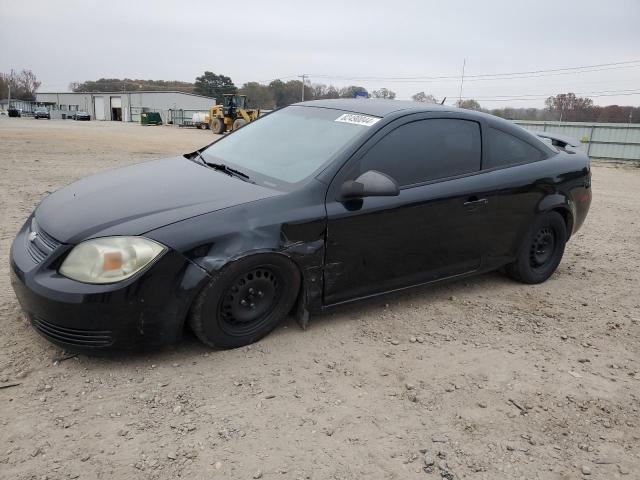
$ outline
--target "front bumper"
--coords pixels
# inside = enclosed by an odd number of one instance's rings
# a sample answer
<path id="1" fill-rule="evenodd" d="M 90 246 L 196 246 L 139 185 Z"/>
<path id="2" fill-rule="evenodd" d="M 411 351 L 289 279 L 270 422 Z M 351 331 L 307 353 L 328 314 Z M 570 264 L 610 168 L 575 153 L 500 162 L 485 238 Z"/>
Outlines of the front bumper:
<path id="1" fill-rule="evenodd" d="M 174 342 L 180 338 L 186 316 L 192 300 L 209 278 L 201 268 L 190 262 L 177 252 L 170 250 L 146 270 L 124 281 L 113 284 L 97 285 L 82 283 L 66 278 L 58 273 L 58 268 L 71 247 L 58 242 L 40 230 L 34 242 L 27 238 L 32 230 L 38 230 L 37 223 L 28 221 L 18 234 L 12 244 L 10 257 L 11 283 L 19 302 L 36 330 L 52 342 L 70 350 L 126 350 L 158 346 Z"/>

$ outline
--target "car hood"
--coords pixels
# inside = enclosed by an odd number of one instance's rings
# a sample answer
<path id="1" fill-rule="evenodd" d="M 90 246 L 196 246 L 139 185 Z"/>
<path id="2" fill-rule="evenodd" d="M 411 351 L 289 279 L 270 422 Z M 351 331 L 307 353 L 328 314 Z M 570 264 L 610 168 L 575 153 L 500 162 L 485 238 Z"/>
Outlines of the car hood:
<path id="1" fill-rule="evenodd" d="M 181 157 L 175 157 L 131 166 L 87 177 L 57 191 L 45 198 L 35 211 L 37 222 L 43 230 L 60 242 L 74 244 L 85 239 L 111 235 L 139 235 L 154 229 L 195 216 L 281 194 L 281 192 L 249 183 Z"/>

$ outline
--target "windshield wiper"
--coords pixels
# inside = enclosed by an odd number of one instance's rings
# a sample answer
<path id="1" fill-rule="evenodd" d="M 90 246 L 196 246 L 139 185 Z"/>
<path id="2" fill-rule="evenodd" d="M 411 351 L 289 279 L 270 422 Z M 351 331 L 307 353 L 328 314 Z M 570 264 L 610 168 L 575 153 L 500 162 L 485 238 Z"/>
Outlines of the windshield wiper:
<path id="1" fill-rule="evenodd" d="M 232 168 L 225 164 L 221 163 L 215 163 L 206 161 L 200 152 L 201 151 L 195 151 L 196 154 L 203 164 L 209 167 L 227 174 L 231 176 L 234 176 L 250 183 L 254 183 L 247 174 Z"/>
<path id="2" fill-rule="evenodd" d="M 230 167 L 225 164 L 219 163 L 214 163 L 206 162 L 206 165 L 227 174 L 241 178 L 247 181 L 250 181 L 250 177 L 246 174 L 240 171 L 234 169 Z"/>

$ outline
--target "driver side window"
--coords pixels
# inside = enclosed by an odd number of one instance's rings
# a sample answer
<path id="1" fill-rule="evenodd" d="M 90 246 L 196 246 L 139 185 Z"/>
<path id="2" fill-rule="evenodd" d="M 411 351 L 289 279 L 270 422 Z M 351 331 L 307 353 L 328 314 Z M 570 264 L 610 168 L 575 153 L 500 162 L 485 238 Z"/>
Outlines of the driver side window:
<path id="1" fill-rule="evenodd" d="M 407 186 L 458 175 L 475 172 L 480 169 L 481 155 L 481 138 L 479 124 L 472 121 L 453 119 L 426 119 L 404 124 L 389 133 L 368 150 L 360 161 L 359 174 L 372 170 L 380 171 L 394 178 L 400 186 Z"/>

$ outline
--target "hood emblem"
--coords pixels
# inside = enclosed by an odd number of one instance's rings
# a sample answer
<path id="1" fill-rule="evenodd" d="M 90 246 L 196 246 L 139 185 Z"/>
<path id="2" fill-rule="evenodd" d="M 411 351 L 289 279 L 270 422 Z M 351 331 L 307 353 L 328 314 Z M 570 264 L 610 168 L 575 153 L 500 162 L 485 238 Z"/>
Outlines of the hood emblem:
<path id="1" fill-rule="evenodd" d="M 38 235 L 37 232 L 33 231 L 31 232 L 30 232 L 28 236 L 28 240 L 31 242 L 34 242 Z"/>

